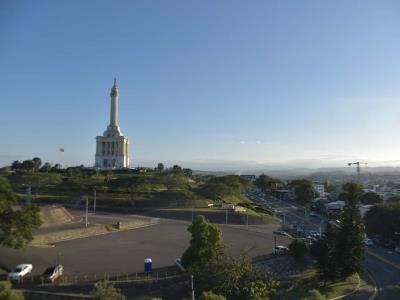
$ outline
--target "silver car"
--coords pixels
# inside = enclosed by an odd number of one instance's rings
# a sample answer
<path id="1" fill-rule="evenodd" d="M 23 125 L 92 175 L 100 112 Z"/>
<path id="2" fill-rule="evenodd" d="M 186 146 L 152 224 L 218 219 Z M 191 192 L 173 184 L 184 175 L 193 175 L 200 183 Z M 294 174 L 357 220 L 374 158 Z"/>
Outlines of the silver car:
<path id="1" fill-rule="evenodd" d="M 60 264 L 49 267 L 49 268 L 46 269 L 43 275 L 46 281 L 54 282 L 55 280 L 63 275 L 64 267 Z"/>

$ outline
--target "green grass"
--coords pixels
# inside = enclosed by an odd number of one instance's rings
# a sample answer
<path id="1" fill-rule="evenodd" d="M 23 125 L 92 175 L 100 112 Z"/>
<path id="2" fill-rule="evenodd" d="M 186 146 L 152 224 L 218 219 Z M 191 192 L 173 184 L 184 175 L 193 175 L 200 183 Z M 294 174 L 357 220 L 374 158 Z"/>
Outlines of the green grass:
<path id="1" fill-rule="evenodd" d="M 327 282 L 326 287 L 317 277 L 317 273 L 315 269 L 308 269 L 300 274 L 294 276 L 290 276 L 286 281 L 282 282 L 282 286 L 286 288 L 285 289 L 282 295 L 280 292 L 279 298 L 290 300 L 307 299 L 310 290 L 316 289 L 328 299 L 334 298 L 354 291 L 357 287 L 359 282 L 359 278 L 357 274 L 355 274 L 347 278 L 346 280 L 337 282 Z"/>

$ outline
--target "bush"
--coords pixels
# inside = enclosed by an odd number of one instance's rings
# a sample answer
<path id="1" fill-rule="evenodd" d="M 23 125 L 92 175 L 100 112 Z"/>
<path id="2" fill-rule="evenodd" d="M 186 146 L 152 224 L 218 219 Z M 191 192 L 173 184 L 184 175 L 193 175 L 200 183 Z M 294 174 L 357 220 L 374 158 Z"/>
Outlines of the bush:
<path id="1" fill-rule="evenodd" d="M 304 241 L 295 239 L 289 246 L 290 251 L 296 261 L 300 261 L 304 260 L 304 258 L 308 250 L 307 246 Z"/>
<path id="2" fill-rule="evenodd" d="M 8 281 L 0 281 L 0 300 L 24 300 L 24 297 L 22 291 L 17 290 L 13 290 L 12 287 L 11 283 Z"/>
<path id="3" fill-rule="evenodd" d="M 314 290 L 310 290 L 308 295 L 306 295 L 308 296 L 301 299 L 302 300 L 326 300 L 327 298 L 316 289 L 312 289 Z"/>
<path id="4" fill-rule="evenodd" d="M 99 282 L 98 282 L 94 285 L 95 289 L 93 292 L 94 299 L 99 300 L 124 300 L 127 298 L 121 294 L 119 290 L 115 288 L 113 284 L 107 281 L 101 281 Z"/>
<path id="5" fill-rule="evenodd" d="M 207 291 L 209 292 L 203 292 L 201 296 L 200 295 L 199 300 L 223 300 L 227 299 L 223 296 L 215 294 L 211 291 Z"/>

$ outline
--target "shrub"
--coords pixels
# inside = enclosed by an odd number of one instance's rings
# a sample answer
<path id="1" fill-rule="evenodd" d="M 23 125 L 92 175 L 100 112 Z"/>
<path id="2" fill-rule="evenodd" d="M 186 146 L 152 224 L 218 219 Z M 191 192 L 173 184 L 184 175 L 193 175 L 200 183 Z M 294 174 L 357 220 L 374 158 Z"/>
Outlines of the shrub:
<path id="1" fill-rule="evenodd" d="M 211 291 L 207 291 L 209 292 L 203 292 L 201 296 L 200 295 L 199 300 L 223 300 L 227 299 L 223 296 L 215 294 Z"/>
<path id="2" fill-rule="evenodd" d="M 301 300 L 326 300 L 327 298 L 316 289 L 312 289 L 314 290 L 310 290 L 307 296 L 307 297 L 302 298 Z"/>

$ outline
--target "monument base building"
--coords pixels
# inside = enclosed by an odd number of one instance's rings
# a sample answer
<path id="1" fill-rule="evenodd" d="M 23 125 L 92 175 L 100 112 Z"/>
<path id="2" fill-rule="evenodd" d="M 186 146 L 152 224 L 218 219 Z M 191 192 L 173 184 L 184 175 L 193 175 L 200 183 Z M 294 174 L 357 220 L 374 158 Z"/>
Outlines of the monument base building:
<path id="1" fill-rule="evenodd" d="M 95 168 L 102 169 L 118 169 L 129 168 L 130 163 L 129 154 L 129 141 L 122 133 L 118 124 L 118 101 L 119 91 L 116 83 L 116 79 L 114 79 L 114 84 L 111 90 L 110 97 L 111 95 L 110 123 L 102 136 L 96 136 Z"/>

